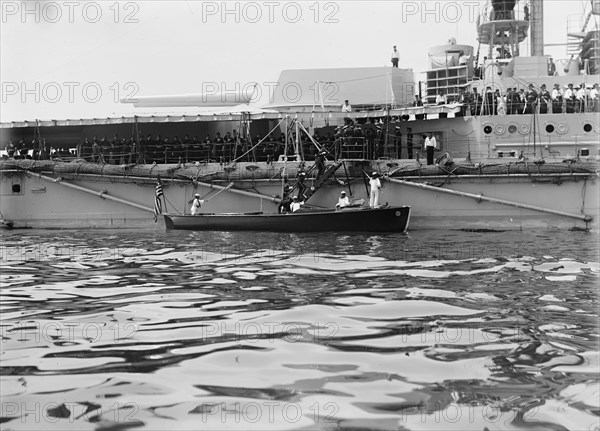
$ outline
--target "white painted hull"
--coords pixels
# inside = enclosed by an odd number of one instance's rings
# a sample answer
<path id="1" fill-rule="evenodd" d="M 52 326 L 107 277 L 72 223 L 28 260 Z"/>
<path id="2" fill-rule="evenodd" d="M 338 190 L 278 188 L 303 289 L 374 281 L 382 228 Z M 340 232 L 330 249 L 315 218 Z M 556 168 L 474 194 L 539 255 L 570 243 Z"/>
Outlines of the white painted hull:
<path id="1" fill-rule="evenodd" d="M 442 188 L 486 197 L 495 198 L 571 214 L 592 216 L 591 224 L 575 217 L 563 216 L 501 204 L 486 202 L 471 198 L 384 182 L 380 203 L 412 206 L 411 229 L 462 229 L 589 228 L 597 230 L 598 224 L 600 183 L 597 176 L 576 180 L 566 180 L 561 183 L 552 182 L 553 177 L 537 178 L 535 182 L 523 177 L 491 178 L 468 178 L 447 180 Z M 0 210 L 4 219 L 13 221 L 16 227 L 41 228 L 156 228 L 151 210 L 154 202 L 155 182 L 150 179 L 136 182 L 128 179 L 100 180 L 80 177 L 68 183 L 99 192 L 95 195 L 34 176 L 21 174 L 3 175 L 0 184 Z M 190 182 L 172 182 L 162 179 L 169 213 L 188 212 L 193 194 L 209 195 L 203 211 L 216 213 L 225 212 L 276 212 L 277 204 L 272 198 L 280 193 L 280 183 L 276 181 L 247 180 L 236 182 L 235 187 L 262 194 L 264 199 L 224 191 L 211 198 L 216 192 L 206 187 L 194 187 Z M 328 185 L 321 188 L 310 200 L 311 204 L 324 207 L 333 207 L 343 187 L 335 185 Z M 369 199 L 364 185 L 360 180 L 352 183 L 352 199 Z M 141 209 L 122 203 L 108 200 L 107 196 L 118 198 L 148 209 Z M 20 184 L 20 193 L 13 193 L 13 184 Z M 98 196 L 104 190 L 104 197 Z"/>

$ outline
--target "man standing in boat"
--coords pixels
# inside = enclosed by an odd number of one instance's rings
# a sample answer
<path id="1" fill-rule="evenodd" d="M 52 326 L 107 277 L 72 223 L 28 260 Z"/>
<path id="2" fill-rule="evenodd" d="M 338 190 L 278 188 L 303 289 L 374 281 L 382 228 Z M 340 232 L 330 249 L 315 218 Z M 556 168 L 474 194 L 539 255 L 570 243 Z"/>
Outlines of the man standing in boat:
<path id="1" fill-rule="evenodd" d="M 433 136 L 431 132 L 429 132 L 424 144 L 426 152 L 427 158 L 427 165 L 432 165 L 433 163 L 433 158 L 434 152 L 437 146 L 436 138 L 434 137 Z"/>
<path id="2" fill-rule="evenodd" d="M 370 191 L 370 208 L 377 208 L 378 206 L 379 193 L 381 189 L 381 183 L 378 177 L 379 177 L 378 172 L 373 172 L 371 177 L 369 177 Z"/>
<path id="3" fill-rule="evenodd" d="M 196 193 L 192 202 L 191 213 L 191 215 L 198 215 L 200 210 L 201 206 L 205 201 L 200 199 L 200 195 Z"/>

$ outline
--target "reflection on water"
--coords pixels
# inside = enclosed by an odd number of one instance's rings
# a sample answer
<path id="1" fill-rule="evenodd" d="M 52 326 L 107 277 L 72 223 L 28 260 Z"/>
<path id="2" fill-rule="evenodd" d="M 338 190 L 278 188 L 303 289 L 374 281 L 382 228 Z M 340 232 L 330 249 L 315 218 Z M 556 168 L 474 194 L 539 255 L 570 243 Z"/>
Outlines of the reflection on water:
<path id="1" fill-rule="evenodd" d="M 479 233 L 451 232 L 414 232 L 407 235 L 347 236 L 237 233 L 193 233 L 77 231 L 17 231 L 1 235 L 1 426 L 6 429 L 288 429 L 589 429 L 599 426 L 598 339 L 598 235 L 577 232 Z"/>

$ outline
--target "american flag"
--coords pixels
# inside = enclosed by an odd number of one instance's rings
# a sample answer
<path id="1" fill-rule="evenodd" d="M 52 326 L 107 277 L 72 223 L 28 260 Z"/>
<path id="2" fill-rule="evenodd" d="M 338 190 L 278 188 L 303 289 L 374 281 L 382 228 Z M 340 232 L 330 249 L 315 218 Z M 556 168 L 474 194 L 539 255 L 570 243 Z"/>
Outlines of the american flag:
<path id="1" fill-rule="evenodd" d="M 159 213 L 160 214 L 162 214 L 162 203 L 161 198 L 163 195 L 163 190 L 162 185 L 160 180 L 160 176 L 158 176 L 157 179 L 157 184 L 155 190 L 154 214 L 154 219 L 155 223 L 157 222 Z"/>

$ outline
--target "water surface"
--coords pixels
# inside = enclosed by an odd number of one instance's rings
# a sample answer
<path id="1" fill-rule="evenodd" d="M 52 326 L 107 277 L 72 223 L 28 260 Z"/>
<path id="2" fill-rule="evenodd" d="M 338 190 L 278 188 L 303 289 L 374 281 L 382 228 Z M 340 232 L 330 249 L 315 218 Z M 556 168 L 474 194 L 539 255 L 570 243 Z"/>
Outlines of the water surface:
<path id="1" fill-rule="evenodd" d="M 554 429 L 595 429 L 599 426 L 598 293 L 598 235 L 579 232 L 551 231 L 505 232 L 416 231 L 405 235 L 323 235 L 126 231 L 30 231 L 2 232 L 0 249 L 1 363 L 2 429 L 360 429 Z"/>

